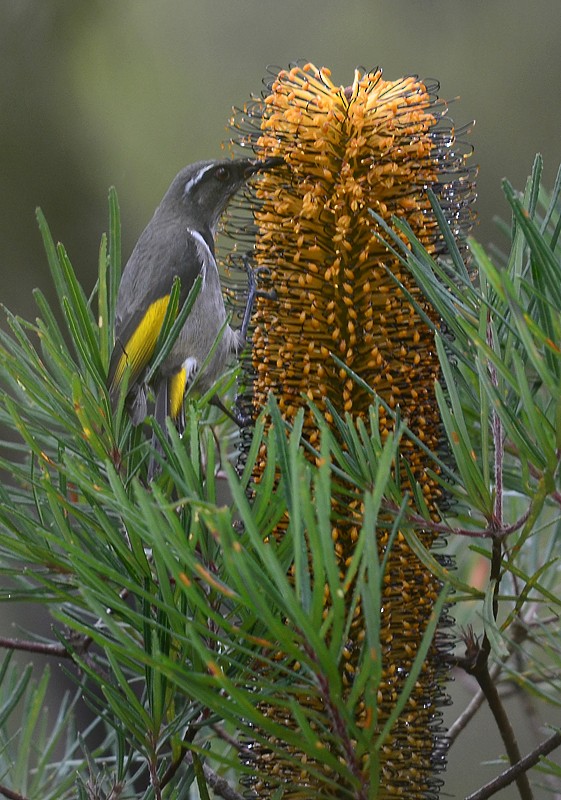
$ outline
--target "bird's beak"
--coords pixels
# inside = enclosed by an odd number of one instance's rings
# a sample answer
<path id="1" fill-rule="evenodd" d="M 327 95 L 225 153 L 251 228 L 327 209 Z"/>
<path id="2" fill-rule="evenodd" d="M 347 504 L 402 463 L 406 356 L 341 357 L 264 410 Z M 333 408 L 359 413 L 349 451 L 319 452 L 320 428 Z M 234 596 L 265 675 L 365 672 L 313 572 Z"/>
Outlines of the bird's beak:
<path id="1" fill-rule="evenodd" d="M 244 171 L 245 178 L 249 178 L 254 174 L 258 172 L 270 170 L 285 163 L 284 159 L 280 157 L 271 157 L 261 160 L 250 160 Z"/>

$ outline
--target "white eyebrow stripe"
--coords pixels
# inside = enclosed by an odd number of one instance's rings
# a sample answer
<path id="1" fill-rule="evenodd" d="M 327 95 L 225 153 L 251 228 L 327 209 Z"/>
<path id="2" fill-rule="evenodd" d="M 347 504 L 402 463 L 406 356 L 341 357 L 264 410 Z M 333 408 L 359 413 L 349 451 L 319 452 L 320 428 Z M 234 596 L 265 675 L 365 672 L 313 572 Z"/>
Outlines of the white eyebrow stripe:
<path id="1" fill-rule="evenodd" d="M 206 173 L 214 167 L 214 164 L 211 164 L 201 170 L 194 176 L 186 182 L 184 189 L 184 196 L 187 195 L 190 190 L 199 183 Z"/>
<path id="2" fill-rule="evenodd" d="M 202 275 L 203 285 L 204 286 L 206 275 L 207 263 L 215 264 L 215 259 L 209 246 L 202 235 L 197 231 L 189 228 L 188 231 L 195 241 L 197 245 L 197 248 L 201 257 L 201 269 L 200 271 Z"/>

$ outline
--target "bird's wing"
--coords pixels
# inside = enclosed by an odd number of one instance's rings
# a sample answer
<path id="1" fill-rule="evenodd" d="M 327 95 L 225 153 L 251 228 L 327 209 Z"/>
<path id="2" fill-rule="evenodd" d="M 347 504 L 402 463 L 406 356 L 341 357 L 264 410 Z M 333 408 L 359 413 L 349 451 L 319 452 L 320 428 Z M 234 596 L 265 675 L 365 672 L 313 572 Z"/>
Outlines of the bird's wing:
<path id="1" fill-rule="evenodd" d="M 117 400 L 120 386 L 126 369 L 130 366 L 129 386 L 134 387 L 151 360 L 166 312 L 174 279 L 177 275 L 181 280 L 180 295 L 180 307 L 186 299 L 198 274 L 208 266 L 209 259 L 213 259 L 212 251 L 201 235 L 192 231 L 161 226 L 155 235 L 149 226 L 141 236 L 124 270 L 118 296 L 116 317 L 115 344 L 111 359 L 108 376 L 108 383 L 113 401 Z"/>

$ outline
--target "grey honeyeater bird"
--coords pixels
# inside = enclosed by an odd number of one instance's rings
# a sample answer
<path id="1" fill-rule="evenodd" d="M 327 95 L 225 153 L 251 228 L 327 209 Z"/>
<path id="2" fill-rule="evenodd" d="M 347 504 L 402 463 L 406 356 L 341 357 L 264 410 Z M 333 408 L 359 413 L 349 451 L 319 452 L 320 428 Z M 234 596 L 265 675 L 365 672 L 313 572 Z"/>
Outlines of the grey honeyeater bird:
<path id="1" fill-rule="evenodd" d="M 180 430 L 183 424 L 183 406 L 186 389 L 196 376 L 198 390 L 203 393 L 211 387 L 233 357 L 243 349 L 255 293 L 255 281 L 250 269 L 248 300 L 241 330 L 235 330 L 225 324 L 227 317 L 215 255 L 215 236 L 220 218 L 232 196 L 257 172 L 270 169 L 284 162 L 279 157 L 262 160 L 243 158 L 233 160 L 201 161 L 183 168 L 174 179 L 135 246 L 123 272 L 117 298 L 115 325 L 115 343 L 109 367 L 108 384 L 113 405 L 117 404 L 124 376 L 129 368 L 126 405 L 134 425 L 140 424 L 147 415 L 147 389 L 145 379 L 165 316 L 175 276 L 180 279 L 180 309 L 185 301 L 197 277 L 201 276 L 202 284 L 193 306 L 170 352 L 157 372 L 152 385 L 155 397 L 154 417 L 165 430 L 165 417 L 170 416 Z M 209 364 L 200 370 L 215 345 Z"/>

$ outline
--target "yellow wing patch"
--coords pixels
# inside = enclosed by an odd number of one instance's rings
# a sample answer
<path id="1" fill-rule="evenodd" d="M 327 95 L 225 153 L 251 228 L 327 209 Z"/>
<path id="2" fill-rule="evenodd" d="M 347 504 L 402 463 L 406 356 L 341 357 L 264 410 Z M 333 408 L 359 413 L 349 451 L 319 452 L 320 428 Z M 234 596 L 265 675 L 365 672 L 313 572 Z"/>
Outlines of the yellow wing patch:
<path id="1" fill-rule="evenodd" d="M 134 332 L 125 345 L 123 353 L 118 362 L 113 379 L 113 385 L 118 386 L 122 380 L 126 368 L 129 364 L 131 368 L 131 383 L 135 379 L 149 362 L 153 354 L 166 312 L 169 301 L 169 294 L 153 302 L 148 308 Z"/>
<path id="2" fill-rule="evenodd" d="M 175 421 L 180 415 L 184 397 L 187 379 L 186 370 L 182 368 L 180 371 L 171 376 L 168 383 L 169 415 Z"/>

